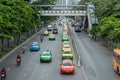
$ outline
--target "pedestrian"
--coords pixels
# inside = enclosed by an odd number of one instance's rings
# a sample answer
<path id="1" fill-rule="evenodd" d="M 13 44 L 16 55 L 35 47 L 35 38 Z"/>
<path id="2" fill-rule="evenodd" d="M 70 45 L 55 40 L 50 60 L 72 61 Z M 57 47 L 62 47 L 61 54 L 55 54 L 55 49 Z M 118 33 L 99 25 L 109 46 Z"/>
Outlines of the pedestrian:
<path id="1" fill-rule="evenodd" d="M 42 43 L 43 39 L 43 33 L 41 33 L 40 36 L 40 40 Z"/>

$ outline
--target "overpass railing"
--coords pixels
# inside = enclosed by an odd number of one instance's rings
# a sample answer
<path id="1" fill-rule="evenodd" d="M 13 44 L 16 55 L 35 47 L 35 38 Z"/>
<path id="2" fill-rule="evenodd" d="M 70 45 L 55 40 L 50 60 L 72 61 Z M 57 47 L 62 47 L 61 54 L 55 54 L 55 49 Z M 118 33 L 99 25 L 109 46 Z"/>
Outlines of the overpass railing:
<path id="1" fill-rule="evenodd" d="M 63 10 L 65 11 L 61 10 L 41 10 L 38 12 L 45 13 L 69 13 L 67 14 L 72 13 L 81 13 L 86 14 L 86 11 L 80 11 L 68 10 L 70 11 L 66 10 L 68 11 Z"/>

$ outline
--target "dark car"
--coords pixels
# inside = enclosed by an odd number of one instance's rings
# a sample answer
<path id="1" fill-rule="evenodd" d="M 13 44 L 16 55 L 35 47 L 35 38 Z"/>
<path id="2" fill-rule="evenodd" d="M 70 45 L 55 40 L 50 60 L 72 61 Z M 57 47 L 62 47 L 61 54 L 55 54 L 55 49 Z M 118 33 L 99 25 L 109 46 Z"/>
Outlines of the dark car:
<path id="1" fill-rule="evenodd" d="M 76 33 L 77 32 L 81 32 L 82 25 L 80 24 L 76 24 L 74 29 Z"/>
<path id="2" fill-rule="evenodd" d="M 53 34 L 58 34 L 58 29 L 57 28 L 53 28 Z"/>

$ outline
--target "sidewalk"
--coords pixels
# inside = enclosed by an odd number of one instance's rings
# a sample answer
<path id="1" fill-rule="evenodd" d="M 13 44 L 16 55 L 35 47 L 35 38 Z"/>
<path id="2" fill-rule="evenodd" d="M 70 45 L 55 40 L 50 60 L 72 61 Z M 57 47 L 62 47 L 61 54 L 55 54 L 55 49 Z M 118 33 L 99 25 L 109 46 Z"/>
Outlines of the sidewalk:
<path id="1" fill-rule="evenodd" d="M 44 29 L 43 29 L 39 31 L 33 35 L 31 35 L 33 36 L 29 38 L 25 41 L 13 49 L 9 52 L 4 55 L 4 56 L 0 58 L 0 62 L 10 55 L 11 54 L 16 50 L 22 46 L 22 45 L 26 43 L 35 36 L 41 33 Z M 27 35 L 23 33 L 21 37 L 21 38 L 25 38 L 26 36 L 24 35 Z"/>

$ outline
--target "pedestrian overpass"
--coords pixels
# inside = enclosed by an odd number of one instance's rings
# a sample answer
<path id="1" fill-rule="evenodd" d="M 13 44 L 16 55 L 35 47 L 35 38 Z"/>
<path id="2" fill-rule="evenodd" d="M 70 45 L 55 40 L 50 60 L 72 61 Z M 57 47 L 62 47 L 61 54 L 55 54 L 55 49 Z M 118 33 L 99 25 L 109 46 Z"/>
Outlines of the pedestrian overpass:
<path id="1" fill-rule="evenodd" d="M 80 11 L 76 10 L 78 11 L 70 10 L 63 10 L 65 11 L 61 10 L 41 10 L 43 11 L 38 11 L 40 12 L 42 16 L 86 16 L 86 11 Z"/>
<path id="2" fill-rule="evenodd" d="M 42 15 L 39 16 L 74 16 L 72 17 L 82 16 L 85 18 L 82 20 L 83 28 L 87 28 L 88 30 L 88 31 L 92 29 L 92 19 L 90 15 L 91 14 L 89 9 L 88 5 L 32 5 L 30 6 L 35 6 L 39 8 L 41 10 L 37 11 Z"/>
<path id="3" fill-rule="evenodd" d="M 64 5 L 31 5 L 34 6 L 41 8 L 40 9 L 39 13 L 41 13 L 41 16 L 86 16 L 87 12 L 86 9 L 87 11 L 87 6 L 85 5 L 66 5 L 68 6 Z"/>

